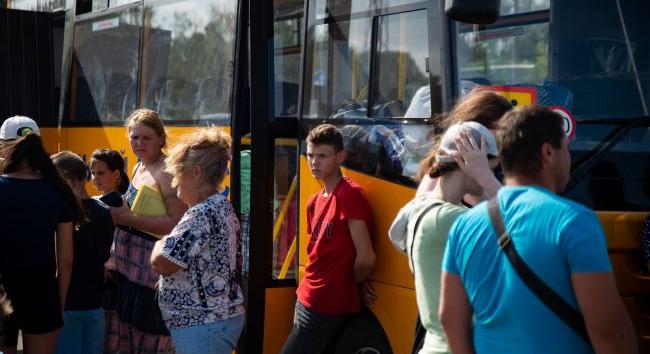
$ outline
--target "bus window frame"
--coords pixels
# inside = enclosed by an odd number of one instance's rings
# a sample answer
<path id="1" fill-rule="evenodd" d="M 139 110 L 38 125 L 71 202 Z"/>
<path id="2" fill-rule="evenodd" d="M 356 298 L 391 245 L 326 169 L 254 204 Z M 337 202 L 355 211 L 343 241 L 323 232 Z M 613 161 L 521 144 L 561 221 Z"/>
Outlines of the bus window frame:
<path id="1" fill-rule="evenodd" d="M 125 122 L 115 121 L 105 121 L 100 118 L 96 121 L 85 119 L 72 121 L 70 118 L 72 111 L 76 109 L 77 91 L 76 82 L 71 81 L 78 76 L 78 60 L 74 60 L 78 56 L 75 52 L 75 41 L 78 25 L 87 23 L 104 17 L 108 17 L 112 15 L 120 15 L 124 12 L 140 7 L 142 12 L 142 23 L 140 27 L 137 76 L 136 85 L 136 107 L 140 106 L 140 73 L 142 66 L 142 51 L 144 31 L 144 4 L 141 2 L 133 2 L 114 7 L 109 7 L 100 11 L 84 13 L 79 15 L 75 15 L 72 26 L 72 40 L 70 44 L 71 58 L 69 76 L 65 79 L 69 81 L 66 90 L 69 91 L 61 94 L 66 96 L 63 102 L 67 107 L 64 112 L 68 111 L 68 116 L 62 116 L 59 120 L 62 127 L 122 127 Z"/>
<path id="2" fill-rule="evenodd" d="M 330 25 L 340 21 L 350 21 L 360 19 L 370 19 L 371 36 L 370 51 L 368 102 L 367 107 L 373 107 L 374 101 L 375 74 L 376 68 L 378 26 L 380 17 L 418 11 L 426 11 L 427 23 L 432 18 L 433 12 L 440 10 L 431 5 L 432 1 L 422 1 L 397 6 L 387 7 L 341 15 L 334 16 L 328 13 L 328 16 L 321 18 L 314 18 L 308 13 L 310 1 L 305 0 L 304 33 L 301 72 L 301 82 L 299 95 L 298 118 L 303 130 L 318 121 L 334 124 L 341 122 L 356 122 L 356 119 L 344 118 L 314 117 L 304 117 L 305 90 L 307 82 L 307 78 L 304 72 L 307 67 L 307 50 L 314 45 L 309 45 L 313 36 L 315 26 L 322 25 Z M 411 121 L 418 124 L 424 124 L 433 117 L 421 118 L 411 118 L 395 117 L 393 118 L 381 118 L 382 120 L 392 119 L 392 124 L 399 124 Z M 433 26 L 429 25 L 427 31 L 429 37 L 438 39 L 441 48 L 444 38 L 441 31 Z M 372 110 L 368 110 L 363 125 L 369 125 L 373 124 Z M 441 57 L 441 81 L 445 80 L 444 59 Z M 432 74 L 430 70 L 428 74 L 430 91 L 432 89 L 431 84 Z M 432 58 L 432 46 L 429 46 L 429 58 Z M 445 22 L 445 18 L 441 16 L 441 22 Z M 435 37 L 436 30 L 441 32 Z M 434 116 L 433 109 L 433 100 L 432 103 L 432 116 Z M 442 96 L 446 96 L 443 91 Z M 438 4 L 443 5 L 442 1 Z"/>
<path id="3" fill-rule="evenodd" d="M 74 37 L 79 24 L 90 22 L 105 17 L 113 15 L 120 15 L 124 12 L 136 8 L 140 8 L 141 12 L 140 39 L 138 57 L 138 62 L 136 86 L 136 108 L 144 105 L 146 95 L 142 89 L 146 84 L 146 79 L 143 74 L 145 61 L 145 56 L 147 56 L 148 46 L 144 44 L 149 32 L 148 24 L 150 20 L 150 16 L 147 12 L 152 6 L 143 1 L 138 1 L 104 9 L 99 11 L 85 13 L 74 16 L 72 32 Z M 230 110 L 230 118 L 226 121 L 219 118 L 212 118 L 196 120 L 186 120 L 164 119 L 164 125 L 171 127 L 190 127 L 200 125 L 231 126 L 233 119 L 233 108 L 231 105 Z M 115 127 L 120 127 L 124 125 L 124 121 L 105 121 L 100 118 L 96 121 L 86 120 L 80 120 L 71 121 L 69 117 L 62 117 L 62 126 L 69 127 L 85 127 L 92 126 Z M 70 82 L 68 89 L 69 93 L 64 101 L 70 111 L 74 109 L 73 104 L 76 100 L 76 84 Z M 71 69 L 68 78 L 76 77 L 77 73 L 77 63 L 73 59 L 70 64 Z M 71 43 L 71 48 L 74 52 L 74 43 Z M 231 91 L 231 97 L 235 94 Z M 233 57 L 233 64 L 236 59 Z M 73 88 L 75 91 L 73 96 Z"/>

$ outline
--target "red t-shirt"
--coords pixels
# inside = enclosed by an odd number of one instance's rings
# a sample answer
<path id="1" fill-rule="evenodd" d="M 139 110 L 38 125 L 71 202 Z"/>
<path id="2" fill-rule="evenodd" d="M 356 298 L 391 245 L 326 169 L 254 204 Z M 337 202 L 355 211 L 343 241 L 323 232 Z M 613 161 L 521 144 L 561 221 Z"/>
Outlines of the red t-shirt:
<path id="1" fill-rule="evenodd" d="M 354 264 L 356 256 L 356 252 L 347 221 L 351 219 L 364 220 L 370 233 L 372 225 L 372 212 L 364 191 L 360 186 L 345 176 L 328 196 L 324 196 L 322 191 L 312 196 L 307 203 L 307 225 L 310 236 L 307 248 L 308 260 L 304 276 L 297 290 L 298 299 L 307 308 L 317 313 L 325 315 L 340 315 L 359 312 L 360 306 L 357 284 L 354 278 Z"/>

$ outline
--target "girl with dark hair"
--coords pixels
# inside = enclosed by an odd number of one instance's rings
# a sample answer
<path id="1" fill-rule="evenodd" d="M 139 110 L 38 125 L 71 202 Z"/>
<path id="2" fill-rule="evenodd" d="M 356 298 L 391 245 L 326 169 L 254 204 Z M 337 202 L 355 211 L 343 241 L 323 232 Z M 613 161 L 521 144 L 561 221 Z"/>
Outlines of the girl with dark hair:
<path id="1" fill-rule="evenodd" d="M 6 337 L 1 350 L 7 353 L 15 352 L 17 330 L 23 330 L 24 353 L 54 353 L 59 331 L 63 324 L 62 314 L 71 277 L 73 257 L 73 224 L 84 220 L 84 213 L 70 187 L 59 174 L 44 149 L 37 130 L 15 129 L 8 130 L 4 127 L 17 122 L 11 118 L 3 123 L 2 132 L 14 132 L 8 135 L 0 134 L 5 143 L 0 154 L 5 158 L 0 169 L 4 174 L 0 175 L 0 222 L 2 228 L 0 235 L 0 270 L 8 297 L 12 299 L 14 312 L 9 318 L 10 327 L 15 329 L 14 333 L 5 332 Z"/>
<path id="2" fill-rule="evenodd" d="M 123 195 L 128 189 L 130 181 L 125 169 L 125 162 L 123 157 L 116 150 L 100 149 L 93 152 L 90 165 L 92 182 L 98 191 L 105 195 L 115 192 Z"/>
<path id="3" fill-rule="evenodd" d="M 104 297 L 104 280 L 105 276 L 104 263 L 108 260 L 113 237 L 113 224 L 108 206 L 90 197 L 86 190 L 86 186 L 88 170 L 83 160 L 77 155 L 69 151 L 64 151 L 50 157 L 60 174 L 69 184 L 84 210 L 87 219 L 76 226 L 73 232 L 74 258 L 72 274 L 64 314 L 64 320 L 65 324 L 60 334 L 57 345 L 57 354 L 99 354 L 103 353 L 105 324 L 102 306 Z"/>
<path id="4" fill-rule="evenodd" d="M 477 122 L 493 131 L 497 130 L 499 121 L 504 114 L 513 109 L 512 104 L 504 97 L 494 91 L 479 88 L 473 90 L 458 101 L 451 111 L 440 120 L 440 131 L 445 132 L 451 125 L 463 122 Z M 434 137 L 432 148 L 429 153 L 420 163 L 415 179 L 419 184 L 416 195 L 422 195 L 435 188 L 436 179 L 430 176 L 431 169 L 435 161 L 435 157 L 440 139 L 440 135 Z M 494 195 L 502 185 L 493 175 L 483 174 L 485 180 L 479 181 L 488 195 Z M 469 149 L 467 156 L 457 156 L 457 161 L 477 160 L 476 155 L 477 151 Z M 485 166 L 476 163 L 470 172 L 476 177 L 481 176 L 480 172 L 485 171 Z M 468 201 L 472 204 L 483 199 L 482 196 L 475 196 Z M 462 135 L 458 141 L 463 142 Z M 464 141 L 467 146 L 470 141 Z M 468 165 L 472 166 L 471 161 Z"/>

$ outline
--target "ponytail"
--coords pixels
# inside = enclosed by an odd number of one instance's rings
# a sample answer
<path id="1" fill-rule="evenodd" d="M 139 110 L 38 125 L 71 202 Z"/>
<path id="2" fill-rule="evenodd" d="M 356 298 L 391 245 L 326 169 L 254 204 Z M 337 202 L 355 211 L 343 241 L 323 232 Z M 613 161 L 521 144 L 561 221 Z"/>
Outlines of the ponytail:
<path id="1" fill-rule="evenodd" d="M 123 168 L 119 170 L 121 171 L 120 172 L 118 188 L 119 193 L 123 195 L 127 192 L 130 182 L 128 175 L 126 173 Z"/>
<path id="2" fill-rule="evenodd" d="M 85 220 L 84 212 L 68 183 L 62 178 L 48 155 L 45 151 L 40 137 L 33 133 L 28 133 L 27 135 L 8 144 L 6 159 L 3 164 L 4 169 L 3 173 L 10 173 L 18 171 L 23 168 L 26 164 L 39 173 L 59 191 L 63 194 L 71 209 L 74 221 L 81 222 Z"/>

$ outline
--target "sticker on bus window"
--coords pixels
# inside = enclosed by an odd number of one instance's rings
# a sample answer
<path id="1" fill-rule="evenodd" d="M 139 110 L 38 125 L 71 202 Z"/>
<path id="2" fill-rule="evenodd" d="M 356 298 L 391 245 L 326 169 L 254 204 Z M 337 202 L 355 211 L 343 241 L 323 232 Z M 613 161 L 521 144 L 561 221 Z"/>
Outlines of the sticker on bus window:
<path id="1" fill-rule="evenodd" d="M 535 104 L 537 103 L 537 88 L 533 87 L 515 86 L 480 86 L 481 89 L 493 90 L 506 98 L 511 102 L 514 107 L 522 107 Z"/>
<path id="2" fill-rule="evenodd" d="M 92 26 L 92 30 L 93 32 L 114 28 L 119 27 L 119 17 L 115 17 L 110 19 L 93 22 Z"/>
<path id="3" fill-rule="evenodd" d="M 563 119 L 563 124 L 565 132 L 569 140 L 572 140 L 575 136 L 577 123 L 571 112 L 565 108 L 561 106 L 550 106 L 548 108 L 561 115 Z"/>

